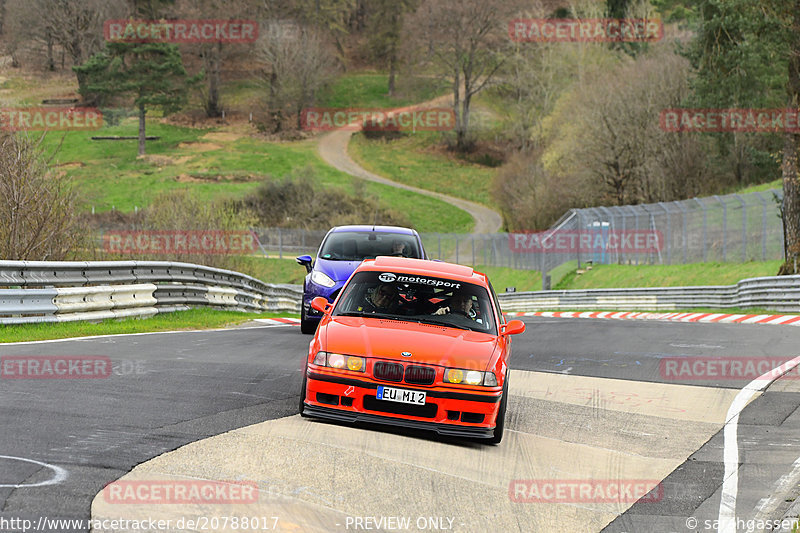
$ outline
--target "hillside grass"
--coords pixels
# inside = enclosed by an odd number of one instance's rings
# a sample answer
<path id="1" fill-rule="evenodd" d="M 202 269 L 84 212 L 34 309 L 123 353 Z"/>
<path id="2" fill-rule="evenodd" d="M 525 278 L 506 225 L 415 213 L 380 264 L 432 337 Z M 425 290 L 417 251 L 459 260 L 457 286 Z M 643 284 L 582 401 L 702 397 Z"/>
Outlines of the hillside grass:
<path id="1" fill-rule="evenodd" d="M 147 142 L 147 156 L 137 157 L 136 141 L 92 141 L 90 132 L 53 132 L 48 135 L 43 144 L 48 153 L 55 153 L 55 166 L 71 177 L 78 191 L 82 210 L 89 211 L 93 206 L 97 213 L 114 209 L 125 212 L 148 206 L 156 196 L 169 190 L 189 188 L 204 201 L 241 198 L 254 191 L 262 180 L 282 178 L 294 170 L 308 166 L 313 168 L 321 186 L 336 187 L 355 195 L 358 180 L 325 164 L 318 154 L 314 140 L 279 143 L 271 143 L 252 136 L 209 129 L 205 130 L 176 126 L 153 119 L 148 121 L 147 134 L 161 136 L 160 140 Z M 422 232 L 470 232 L 474 221 L 465 212 L 442 201 L 377 183 L 365 182 L 362 189 L 386 206 L 390 206 L 406 215 L 413 227 Z M 97 133 L 104 135 L 136 135 L 138 126 L 135 119 L 128 119 L 118 126 L 105 127 Z"/>
<path id="2" fill-rule="evenodd" d="M 400 183 L 468 200 L 491 207 L 493 203 L 490 192 L 496 169 L 460 160 L 456 156 L 443 153 L 441 146 L 441 134 L 437 132 L 415 132 L 394 140 L 368 139 L 362 134 L 354 134 L 348 149 L 351 157 L 366 169 Z"/>

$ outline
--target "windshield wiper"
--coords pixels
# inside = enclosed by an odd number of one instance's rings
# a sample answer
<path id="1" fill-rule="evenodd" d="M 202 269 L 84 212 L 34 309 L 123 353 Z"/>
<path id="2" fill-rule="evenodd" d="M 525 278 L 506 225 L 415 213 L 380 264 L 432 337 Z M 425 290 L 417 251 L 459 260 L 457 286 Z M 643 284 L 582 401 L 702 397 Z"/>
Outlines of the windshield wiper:
<path id="1" fill-rule="evenodd" d="M 379 318 L 383 319 L 404 320 L 404 317 L 401 316 L 382 313 L 376 313 L 356 311 L 350 311 L 348 312 L 344 312 L 338 313 L 333 316 L 360 317 Z"/>
<path id="2" fill-rule="evenodd" d="M 445 327 L 450 327 L 469 331 L 473 331 L 472 328 L 447 322 L 444 322 L 431 319 L 419 318 L 414 318 L 409 320 L 424 324 L 435 325 Z"/>

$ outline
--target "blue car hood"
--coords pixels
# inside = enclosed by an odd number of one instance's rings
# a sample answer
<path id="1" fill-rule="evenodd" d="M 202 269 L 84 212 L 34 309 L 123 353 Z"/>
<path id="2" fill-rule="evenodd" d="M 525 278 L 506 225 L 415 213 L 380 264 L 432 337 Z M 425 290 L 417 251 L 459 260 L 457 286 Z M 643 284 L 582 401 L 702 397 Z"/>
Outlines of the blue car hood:
<path id="1" fill-rule="evenodd" d="M 361 262 L 362 261 L 349 261 L 329 260 L 318 258 L 313 268 L 327 275 L 336 282 L 341 282 L 346 281 Z"/>

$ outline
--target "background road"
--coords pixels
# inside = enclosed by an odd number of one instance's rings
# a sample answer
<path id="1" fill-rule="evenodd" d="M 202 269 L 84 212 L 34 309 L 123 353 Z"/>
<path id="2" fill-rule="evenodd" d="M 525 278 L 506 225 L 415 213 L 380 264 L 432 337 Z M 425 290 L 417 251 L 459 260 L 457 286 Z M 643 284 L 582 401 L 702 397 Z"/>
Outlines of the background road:
<path id="1" fill-rule="evenodd" d="M 633 531 L 686 531 L 686 517 L 709 519 L 716 519 L 723 469 L 721 428 L 726 410 L 743 382 L 723 380 L 673 383 L 660 376 L 659 359 L 668 356 L 768 357 L 788 360 L 798 355 L 800 332 L 791 327 L 525 318 L 529 331 L 514 340 L 507 439 L 498 447 L 438 439 L 427 434 L 352 427 L 300 419 L 296 415 L 302 363 L 310 337 L 298 334 L 296 326 L 108 337 L 72 341 L 0 346 L 0 355 L 103 355 L 111 358 L 115 369 L 110 378 L 89 380 L 0 380 L 0 455 L 42 462 L 66 470 L 67 478 L 55 485 L 12 487 L 52 480 L 54 470 L 14 459 L 0 459 L 0 517 L 89 517 L 91 501 L 104 485 L 129 472 L 134 466 L 185 444 L 253 424 L 257 425 L 202 441 L 158 458 L 134 471 L 225 479 L 254 479 L 280 498 L 269 501 L 270 509 L 279 510 L 287 526 L 335 530 L 353 513 L 457 516 L 455 531 L 481 531 L 488 521 L 504 529 L 525 531 L 574 524 L 584 530 Z M 741 417 L 739 436 L 741 462 L 738 516 L 749 517 L 781 511 L 767 496 L 786 488 L 780 481 L 800 455 L 799 390 L 796 379 L 784 378 L 749 405 Z M 606 504 L 524 504 L 509 502 L 508 487 L 512 479 L 589 477 L 618 479 L 635 474 L 664 478 L 665 497 L 658 503 L 617 506 Z M 474 508 L 490 502 L 486 516 L 475 516 Z M 387 494 L 404 494 L 401 506 Z M 96 512 L 109 511 L 96 501 Z"/>

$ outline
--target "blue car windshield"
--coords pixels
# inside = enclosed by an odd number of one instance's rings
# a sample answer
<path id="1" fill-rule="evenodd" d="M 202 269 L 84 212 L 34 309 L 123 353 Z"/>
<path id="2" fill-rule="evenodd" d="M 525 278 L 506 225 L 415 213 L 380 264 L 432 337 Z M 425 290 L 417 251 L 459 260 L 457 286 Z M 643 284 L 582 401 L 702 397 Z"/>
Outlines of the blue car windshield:
<path id="1" fill-rule="evenodd" d="M 393 256 L 415 258 L 422 259 L 422 253 L 414 235 L 393 233 L 371 232 L 338 232 L 330 233 L 323 244 L 319 254 L 320 258 L 328 260 L 355 261 L 360 261 L 381 256 Z"/>

